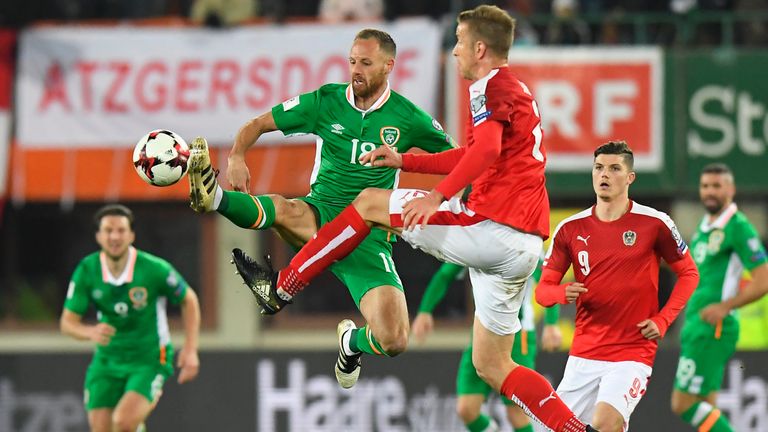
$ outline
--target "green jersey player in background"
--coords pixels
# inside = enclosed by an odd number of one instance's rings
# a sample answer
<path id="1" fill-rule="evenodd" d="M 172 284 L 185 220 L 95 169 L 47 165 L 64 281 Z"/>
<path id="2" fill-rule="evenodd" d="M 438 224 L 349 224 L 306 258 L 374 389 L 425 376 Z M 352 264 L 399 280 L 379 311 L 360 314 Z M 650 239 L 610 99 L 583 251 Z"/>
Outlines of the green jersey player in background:
<path id="1" fill-rule="evenodd" d="M 692 239 L 690 247 L 701 276 L 699 284 L 688 302 L 685 312 L 685 321 L 681 334 L 681 352 L 671 402 L 672 410 L 700 431 L 722 432 L 735 430 L 715 406 L 727 364 L 734 352 L 739 335 L 739 325 L 735 310 L 760 298 L 768 292 L 768 257 L 755 228 L 733 202 L 735 186 L 732 172 L 725 164 L 717 163 L 705 166 L 700 177 L 700 199 L 707 211 Z M 752 281 L 739 292 L 739 283 L 744 269 L 751 271 Z"/>
<path id="2" fill-rule="evenodd" d="M 457 391 L 457 413 L 469 432 L 493 432 L 501 430 L 495 420 L 480 410 L 492 391 L 492 387 L 480 378 L 472 362 L 472 345 L 471 341 L 462 354 L 456 379 Z M 466 273 L 466 267 L 446 262 L 439 268 L 430 281 L 423 295 L 418 312 L 412 326 L 412 332 L 417 342 L 423 343 L 434 328 L 433 311 L 443 298 L 452 282 Z M 538 281 L 541 273 L 541 263 L 528 281 L 526 299 L 520 310 L 521 331 L 515 339 L 512 350 L 512 357 L 515 362 L 529 368 L 535 368 L 537 349 L 534 315 L 531 299 L 534 283 Z M 546 309 L 544 320 L 545 324 L 542 336 L 542 348 L 547 351 L 553 351 L 559 348 L 562 342 L 562 335 L 557 324 L 559 313 L 559 305 Z M 507 409 L 507 417 L 516 432 L 533 432 L 534 430 L 529 418 L 521 408 L 505 397 L 501 396 L 503 402 Z"/>
<path id="3" fill-rule="evenodd" d="M 453 148 L 452 142 L 438 122 L 389 86 L 388 77 L 395 64 L 396 45 L 388 33 L 367 28 L 356 35 L 349 56 L 350 84 L 326 84 L 315 91 L 294 97 L 246 123 L 238 133 L 228 158 L 227 179 L 235 191 L 225 191 L 218 185 L 205 140 L 197 137 L 192 143 L 189 174 L 191 207 L 198 212 L 216 211 L 241 227 L 260 230 L 272 227 L 284 240 L 297 249 L 311 239 L 320 226 L 333 219 L 366 187 L 391 188 L 397 186 L 399 171 L 359 163 L 359 156 L 385 145 L 404 153 L 415 146 L 431 153 Z M 403 287 L 392 260 L 392 248 L 387 232 L 376 230 L 351 255 L 333 265 L 330 270 L 346 285 L 367 324 L 358 330 L 351 320 L 343 320 L 337 327 L 339 354 L 335 369 L 337 380 L 346 389 L 357 382 L 361 353 L 393 356 L 405 351 L 408 342 L 409 322 Z M 245 162 L 245 153 L 263 133 L 279 130 L 285 134 L 313 134 L 317 136 L 316 157 L 308 196 L 290 199 L 278 195 L 248 195 L 250 174 Z M 236 248 L 232 259 L 255 296 L 264 295 L 252 281 L 256 278 L 248 269 L 250 259 Z M 262 310 L 262 314 L 273 314 L 285 306 L 285 301 L 268 303 Z"/>
<path id="4" fill-rule="evenodd" d="M 177 382 L 182 383 L 195 379 L 199 371 L 198 344 L 200 312 L 197 296 L 182 277 L 167 261 L 134 248 L 133 214 L 126 206 L 112 204 L 101 208 L 95 215 L 97 242 L 102 249 L 83 258 L 76 268 L 70 282 L 60 321 L 61 332 L 76 339 L 96 342 L 96 350 L 86 373 L 84 399 L 92 432 L 137 431 L 157 403 L 165 380 L 173 374 L 173 354 L 166 314 L 166 301 L 180 305 L 186 340 L 176 362 L 181 369 Z M 96 309 L 98 323 L 86 324 L 82 319 L 91 304 Z"/>

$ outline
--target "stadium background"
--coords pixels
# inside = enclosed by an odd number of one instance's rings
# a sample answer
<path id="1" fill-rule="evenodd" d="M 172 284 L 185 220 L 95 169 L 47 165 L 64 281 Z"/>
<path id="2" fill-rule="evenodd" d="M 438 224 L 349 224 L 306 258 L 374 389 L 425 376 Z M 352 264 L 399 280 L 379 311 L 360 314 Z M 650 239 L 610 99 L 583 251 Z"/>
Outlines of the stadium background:
<path id="1" fill-rule="evenodd" d="M 87 424 L 81 403 L 82 380 L 91 347 L 58 335 L 57 322 L 70 274 L 80 257 L 94 250 L 92 212 L 105 202 L 124 202 L 137 212 L 137 246 L 171 260 L 200 294 L 202 305 L 201 374 L 196 382 L 181 387 L 170 381 L 160 405 L 148 422 L 149 430 L 432 431 L 462 430 L 453 410 L 454 374 L 460 351 L 467 342 L 472 307 L 465 280 L 457 282 L 436 312 L 439 327 L 429 342 L 395 359 L 366 358 L 363 378 L 351 393 L 338 388 L 330 373 L 335 355 L 335 324 L 343 315 L 360 319 L 345 289 L 330 276 L 325 276 L 284 314 L 263 320 L 228 264 L 228 252 L 237 245 L 255 253 L 270 250 L 278 266 L 288 261 L 291 252 L 270 233 L 246 233 L 214 215 L 199 216 L 187 209 L 185 184 L 159 190 L 141 182 L 130 167 L 132 144 L 149 129 L 168 128 L 190 139 L 199 134 L 209 137 L 219 168 L 225 168 L 227 151 L 239 124 L 283 100 L 329 81 L 345 81 L 347 51 L 356 30 L 371 25 L 391 31 L 400 48 L 392 86 L 430 112 L 456 137 L 460 137 L 465 84 L 457 78 L 450 55 L 455 12 L 477 3 L 458 1 L 386 1 L 374 21 L 338 22 L 338 16 L 316 15 L 319 1 L 135 1 L 40 0 L 0 5 L 0 237 L 0 431 L 83 431 Z M 768 6 L 762 1 L 520 1 L 496 2 L 518 17 L 518 35 L 509 59 L 539 101 L 549 156 L 548 179 L 555 221 L 594 202 L 588 172 L 593 146 L 610 139 L 626 139 L 638 154 L 639 181 L 631 189 L 631 197 L 670 213 L 688 239 L 702 213 L 696 194 L 697 171 L 708 162 L 725 161 L 736 171 L 739 204 L 766 240 L 766 146 L 768 142 L 768 84 L 763 76 L 768 67 Z M 291 196 L 305 194 L 315 152 L 310 138 L 285 139 L 275 133 L 249 153 L 253 193 L 279 193 Z M 768 431 L 768 353 L 739 351 L 729 366 L 720 403 L 739 431 Z M 668 401 L 677 355 L 679 322 L 662 343 L 649 391 L 633 417 L 633 430 L 688 431 L 669 411 Z M 398 242 L 395 255 L 412 312 L 438 262 Z M 556 383 L 563 371 L 566 345 L 561 353 L 538 356 L 543 371 Z M 403 175 L 402 185 L 430 187 L 436 177 Z M 565 307 L 561 323 L 567 340 L 573 311 Z M 662 291 L 668 291 L 674 281 L 666 270 L 661 277 Z M 225 5 L 225 13 L 216 14 L 216 5 Z M 750 315 L 768 314 L 759 306 Z M 564 15 L 562 5 L 577 6 Z"/>

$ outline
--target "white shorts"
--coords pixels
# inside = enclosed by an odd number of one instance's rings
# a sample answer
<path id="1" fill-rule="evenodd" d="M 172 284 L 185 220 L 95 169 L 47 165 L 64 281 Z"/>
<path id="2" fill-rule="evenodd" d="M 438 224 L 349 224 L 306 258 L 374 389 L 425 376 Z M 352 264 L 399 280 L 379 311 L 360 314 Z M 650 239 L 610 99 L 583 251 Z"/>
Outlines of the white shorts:
<path id="1" fill-rule="evenodd" d="M 441 260 L 468 267 L 472 284 L 475 304 L 475 315 L 485 328 L 499 335 L 515 334 L 521 327 L 518 316 L 525 292 L 525 283 L 535 269 L 542 249 L 543 240 L 538 236 L 521 232 L 476 214 L 465 206 L 459 198 L 452 198 L 441 205 L 426 227 L 402 232 L 401 237 L 411 245 Z M 389 209 L 392 226 L 402 227 L 402 207 L 409 200 L 426 194 L 427 192 L 410 189 L 396 189 L 391 195 Z"/>
<path id="2" fill-rule="evenodd" d="M 588 423 L 592 422 L 597 402 L 604 402 L 610 405 L 620 412 L 624 419 L 624 431 L 628 430 L 630 416 L 646 391 L 652 371 L 651 367 L 643 363 L 631 361 L 621 361 L 617 362 L 593 360 L 573 356 L 569 356 L 563 378 L 557 388 L 557 392 L 563 401 L 574 413 L 581 420 Z"/>

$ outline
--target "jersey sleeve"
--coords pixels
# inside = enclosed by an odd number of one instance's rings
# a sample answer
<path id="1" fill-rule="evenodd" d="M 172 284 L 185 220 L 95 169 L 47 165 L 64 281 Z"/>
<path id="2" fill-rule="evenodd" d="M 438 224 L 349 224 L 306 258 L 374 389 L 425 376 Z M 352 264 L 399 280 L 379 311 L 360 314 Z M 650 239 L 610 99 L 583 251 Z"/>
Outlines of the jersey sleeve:
<path id="1" fill-rule="evenodd" d="M 544 259 L 542 266 L 542 269 L 547 268 L 558 272 L 562 274 L 566 273 L 571 264 L 571 260 L 567 245 L 567 227 L 564 225 L 560 225 L 556 230 Z"/>
<path id="2" fill-rule="evenodd" d="M 277 105 L 272 108 L 272 113 L 276 126 L 285 136 L 313 133 L 317 122 L 317 115 L 319 111 L 320 95 L 320 88 L 316 91 L 299 95 L 289 99 Z"/>
<path id="3" fill-rule="evenodd" d="M 471 124 L 476 127 L 487 120 L 495 120 L 505 124 L 509 124 L 512 117 L 513 109 L 513 100 L 502 87 L 496 79 L 489 79 L 485 85 L 480 81 L 472 84 L 471 88 L 475 89 L 476 93 L 472 95 L 470 102 L 471 118 Z"/>
<path id="4" fill-rule="evenodd" d="M 413 117 L 411 125 L 411 147 L 417 147 L 429 153 L 437 153 L 457 147 L 454 141 L 444 130 L 441 124 L 421 109 L 414 107 Z"/>
<path id="5" fill-rule="evenodd" d="M 753 226 L 745 219 L 740 219 L 735 226 L 734 232 L 733 247 L 740 259 L 742 263 L 747 270 L 751 270 L 767 262 L 768 262 L 768 256 L 757 232 Z"/>
<path id="6" fill-rule="evenodd" d="M 487 87 L 486 95 L 487 101 L 486 100 L 487 109 L 489 113 L 487 117 L 490 120 L 495 120 L 506 124 L 510 123 L 512 116 L 513 108 L 512 104 L 514 99 L 509 97 L 505 97 L 507 92 L 500 88 L 492 78 Z"/>
<path id="7" fill-rule="evenodd" d="M 688 247 L 678 230 L 673 220 L 667 215 L 663 213 L 661 215 L 658 234 L 655 247 L 657 252 L 667 263 L 671 264 L 676 262 L 683 258 L 688 250 Z"/>
<path id="8" fill-rule="evenodd" d="M 170 263 L 164 262 L 163 264 L 164 268 L 162 274 L 164 276 L 164 280 L 160 281 L 161 291 L 160 289 L 161 294 L 167 297 L 171 304 L 177 305 L 184 299 L 188 285 L 186 281 L 174 267 Z"/>
<path id="9" fill-rule="evenodd" d="M 85 265 L 81 262 L 75 270 L 69 283 L 65 301 L 64 308 L 80 315 L 83 315 L 87 312 L 90 300 L 89 301 L 90 284 L 86 276 Z"/>

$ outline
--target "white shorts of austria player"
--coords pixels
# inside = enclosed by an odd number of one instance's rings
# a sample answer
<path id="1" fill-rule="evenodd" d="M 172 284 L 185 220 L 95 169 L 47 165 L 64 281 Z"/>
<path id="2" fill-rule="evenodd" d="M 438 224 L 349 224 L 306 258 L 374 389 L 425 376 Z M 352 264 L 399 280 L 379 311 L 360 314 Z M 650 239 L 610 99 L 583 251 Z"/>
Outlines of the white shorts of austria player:
<path id="1" fill-rule="evenodd" d="M 601 361 L 569 356 L 563 378 L 558 386 L 556 391 L 566 405 L 584 422 L 591 422 L 598 402 L 603 402 L 610 405 L 620 412 L 624 419 L 624 431 L 629 431 L 629 418 L 646 391 L 648 382 L 653 368 L 643 363 L 632 361 Z"/>
<path id="2" fill-rule="evenodd" d="M 542 250 L 543 240 L 538 236 L 521 232 L 478 215 L 466 207 L 459 198 L 455 197 L 442 203 L 438 211 L 424 228 L 418 227 L 410 231 L 403 231 L 401 237 L 414 247 L 434 256 L 440 260 L 468 267 L 473 290 L 475 306 L 475 315 L 486 329 L 498 335 L 514 334 L 522 328 L 518 316 L 524 298 L 526 282 L 535 269 Z M 393 227 L 402 227 L 402 206 L 413 198 L 425 196 L 428 192 L 412 189 L 396 189 L 391 195 L 389 205 L 390 219 Z"/>

